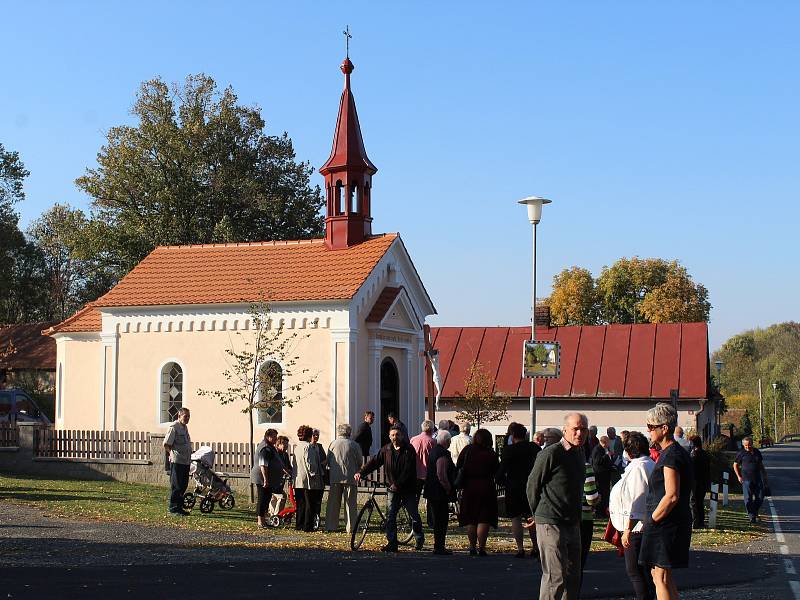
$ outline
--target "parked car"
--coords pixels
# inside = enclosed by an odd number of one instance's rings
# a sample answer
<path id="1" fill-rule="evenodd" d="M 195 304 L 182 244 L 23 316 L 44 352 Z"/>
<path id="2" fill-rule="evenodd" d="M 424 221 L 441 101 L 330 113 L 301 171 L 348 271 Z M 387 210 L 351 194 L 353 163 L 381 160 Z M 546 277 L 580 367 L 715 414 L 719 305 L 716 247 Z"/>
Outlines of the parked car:
<path id="1" fill-rule="evenodd" d="M 24 422 L 36 422 L 46 424 L 50 424 L 51 422 L 31 397 L 22 389 L 0 389 L 0 422 L 9 422 L 13 423 Z"/>

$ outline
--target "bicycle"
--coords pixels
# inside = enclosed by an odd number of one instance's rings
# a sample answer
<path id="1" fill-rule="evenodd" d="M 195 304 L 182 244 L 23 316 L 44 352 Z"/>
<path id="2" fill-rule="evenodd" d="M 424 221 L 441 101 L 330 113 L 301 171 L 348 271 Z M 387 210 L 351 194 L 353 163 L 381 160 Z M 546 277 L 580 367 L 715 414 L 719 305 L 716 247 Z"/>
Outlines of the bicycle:
<path id="1" fill-rule="evenodd" d="M 372 490 L 369 498 L 357 515 L 355 526 L 351 534 L 351 548 L 354 552 L 360 548 L 368 532 L 385 532 L 388 519 L 384 515 L 375 497 L 377 492 L 377 484 L 371 484 Z M 407 545 L 414 537 L 412 522 L 411 518 L 405 506 L 402 506 L 397 515 L 397 524 L 398 544 Z M 372 518 L 376 511 L 378 521 Z"/>

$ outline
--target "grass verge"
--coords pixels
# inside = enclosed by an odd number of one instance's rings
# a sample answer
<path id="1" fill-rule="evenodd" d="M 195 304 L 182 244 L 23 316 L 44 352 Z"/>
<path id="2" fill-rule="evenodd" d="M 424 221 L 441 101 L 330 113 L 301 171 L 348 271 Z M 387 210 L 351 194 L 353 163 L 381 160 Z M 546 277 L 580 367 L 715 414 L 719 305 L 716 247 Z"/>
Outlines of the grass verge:
<path id="1" fill-rule="evenodd" d="M 224 534 L 214 542 L 223 545 L 263 547 L 310 548 L 349 551 L 349 536 L 344 533 L 303 533 L 290 528 L 256 530 L 252 505 L 242 502 L 229 512 L 215 507 L 211 514 L 201 514 L 196 508 L 189 518 L 175 518 L 166 514 L 168 490 L 160 487 L 112 481 L 51 480 L 0 475 L 0 500 L 41 508 L 48 515 L 61 518 L 107 522 L 132 522 L 152 526 L 164 526 L 214 534 Z M 695 530 L 692 539 L 693 547 L 716 547 L 749 541 L 762 536 L 768 531 L 764 524 L 750 525 L 740 499 L 734 499 L 729 506 L 719 510 L 716 530 Z M 490 551 L 513 553 L 515 548 L 508 519 L 500 519 L 499 528 L 491 533 L 487 547 Z M 457 549 L 467 549 L 468 543 L 464 529 L 453 523 L 448 533 L 448 546 Z M 597 520 L 591 551 L 611 550 L 611 546 L 602 540 L 605 523 Z M 385 541 L 381 533 L 370 533 L 361 548 L 376 551 Z M 425 531 L 430 544 L 431 531 Z"/>

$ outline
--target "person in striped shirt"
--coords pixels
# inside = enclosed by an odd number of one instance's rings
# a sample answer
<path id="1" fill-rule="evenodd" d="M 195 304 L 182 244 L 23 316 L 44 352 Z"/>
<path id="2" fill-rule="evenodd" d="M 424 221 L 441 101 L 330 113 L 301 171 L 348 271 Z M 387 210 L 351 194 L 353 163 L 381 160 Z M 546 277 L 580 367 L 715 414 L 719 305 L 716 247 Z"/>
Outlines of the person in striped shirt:
<path id="1" fill-rule="evenodd" d="M 584 495 L 582 509 L 580 532 L 581 536 L 581 583 L 584 568 L 587 561 L 590 549 L 593 532 L 594 507 L 599 503 L 600 499 L 591 462 L 586 462 L 585 466 Z"/>

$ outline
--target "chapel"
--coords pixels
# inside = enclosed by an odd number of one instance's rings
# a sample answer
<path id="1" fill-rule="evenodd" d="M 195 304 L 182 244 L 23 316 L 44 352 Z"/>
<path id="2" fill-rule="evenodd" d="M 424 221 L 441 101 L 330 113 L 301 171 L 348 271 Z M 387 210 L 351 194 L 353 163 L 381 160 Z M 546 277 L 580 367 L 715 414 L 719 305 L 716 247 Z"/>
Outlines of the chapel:
<path id="1" fill-rule="evenodd" d="M 411 428 L 424 418 L 425 368 L 425 318 L 437 313 L 399 233 L 372 233 L 373 176 L 378 171 L 367 155 L 350 84 L 354 66 L 348 56 L 341 65 L 344 82 L 330 156 L 320 169 L 325 183 L 325 234 L 323 239 L 157 247 L 109 292 L 44 333 L 56 340 L 56 427 L 62 429 L 164 432 L 184 405 L 192 410 L 190 429 L 194 441 L 241 442 L 249 440 L 249 424 L 240 404 L 223 404 L 198 390 L 225 389 L 230 385 L 222 373 L 230 367 L 227 349 L 241 350 L 245 340 L 254 338 L 250 304 L 265 299 L 270 303 L 269 326 L 296 335 L 293 354 L 300 358 L 290 370 L 277 356 L 265 356 L 258 368 L 263 371 L 258 390 L 265 400 L 255 415 L 257 440 L 269 426 L 292 438 L 302 423 L 320 429 L 323 445 L 332 440 L 338 423 L 360 424 L 365 410 L 372 410 L 382 430 L 374 429 L 374 451 L 387 435 L 386 416 L 392 411 Z M 301 400 L 290 407 L 283 404 L 300 373 L 310 374 L 315 381 L 303 389 Z"/>

